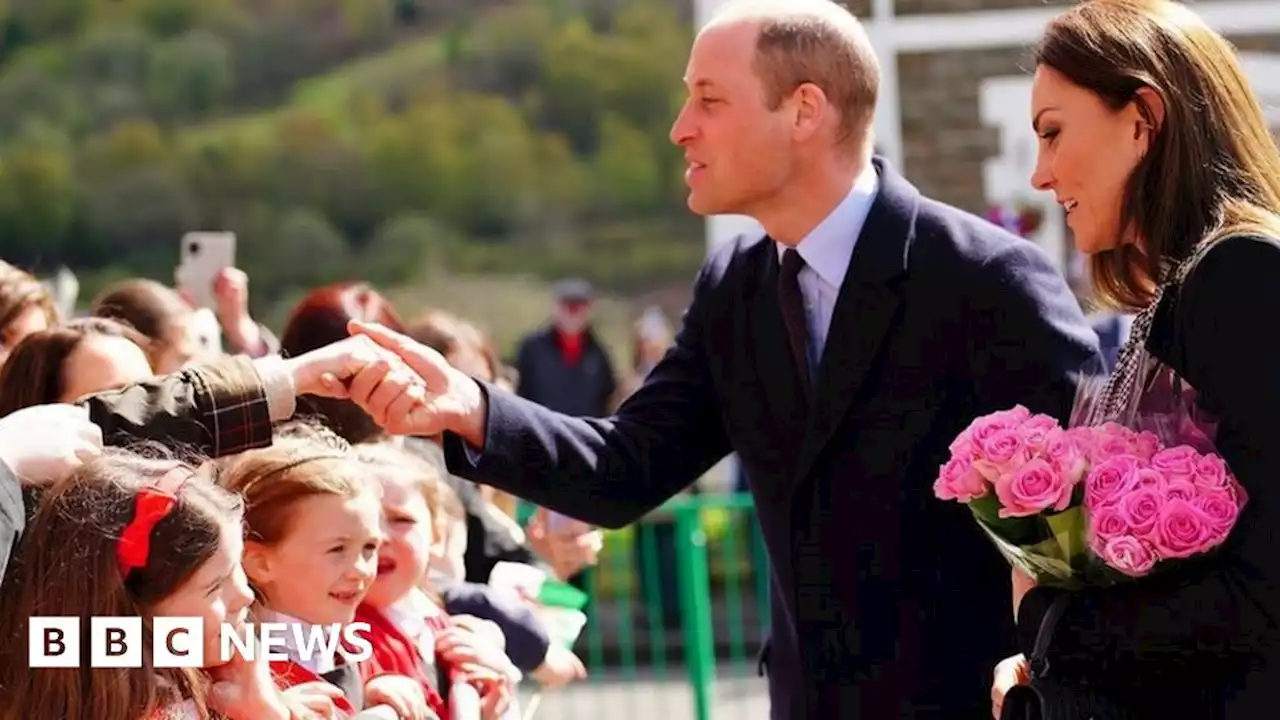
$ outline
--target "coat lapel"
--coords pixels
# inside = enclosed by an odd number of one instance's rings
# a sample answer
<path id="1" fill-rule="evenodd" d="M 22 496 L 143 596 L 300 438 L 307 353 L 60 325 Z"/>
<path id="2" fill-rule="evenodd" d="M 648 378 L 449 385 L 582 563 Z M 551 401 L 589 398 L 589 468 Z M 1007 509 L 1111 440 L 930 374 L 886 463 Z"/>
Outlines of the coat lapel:
<path id="1" fill-rule="evenodd" d="M 915 188 L 878 158 L 875 162 L 880 181 L 880 188 L 854 249 L 850 265 L 837 299 L 815 385 L 814 399 L 796 470 L 798 479 L 807 476 L 822 451 L 831 440 L 864 384 L 895 321 L 902 302 L 901 285 L 914 232 L 919 195 Z"/>

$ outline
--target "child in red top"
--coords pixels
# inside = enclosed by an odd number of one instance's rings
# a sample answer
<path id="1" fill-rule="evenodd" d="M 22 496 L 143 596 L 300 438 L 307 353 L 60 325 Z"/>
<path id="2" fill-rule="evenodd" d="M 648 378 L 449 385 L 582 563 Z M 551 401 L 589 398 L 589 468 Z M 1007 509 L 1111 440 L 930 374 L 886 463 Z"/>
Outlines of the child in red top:
<path id="1" fill-rule="evenodd" d="M 357 613 L 358 620 L 369 623 L 376 637 L 373 662 L 390 672 L 414 675 L 427 688 L 443 717 L 443 705 L 438 696 L 456 681 L 468 682 L 481 694 L 485 720 L 496 720 L 513 711 L 513 680 L 520 676 L 503 652 L 500 630 L 495 643 L 492 635 L 475 629 L 493 624 L 471 619 L 451 618 L 420 584 L 426 573 L 433 543 L 445 519 L 443 494 L 445 489 L 433 467 L 387 444 L 361 446 L 356 452 L 366 471 L 381 484 L 386 540 L 379 553 L 377 577 Z"/>

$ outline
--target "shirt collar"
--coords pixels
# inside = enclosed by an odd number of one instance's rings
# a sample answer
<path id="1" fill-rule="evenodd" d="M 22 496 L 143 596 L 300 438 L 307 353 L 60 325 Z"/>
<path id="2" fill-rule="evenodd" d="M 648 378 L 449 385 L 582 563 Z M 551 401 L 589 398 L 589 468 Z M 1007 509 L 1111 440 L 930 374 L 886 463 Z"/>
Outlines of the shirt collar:
<path id="1" fill-rule="evenodd" d="M 314 652 L 310 658 L 304 660 L 296 639 L 295 632 L 300 633 L 301 637 L 310 638 L 312 633 L 315 626 L 292 616 L 272 611 L 267 614 L 266 622 L 277 623 L 283 623 L 299 626 L 296 631 L 291 628 L 284 634 L 283 651 L 291 661 L 318 675 L 333 671 L 338 667 L 337 658 L 337 653 Z M 331 629 L 326 627 L 321 635 L 327 636 Z M 325 644 L 320 642 L 312 647 L 321 647 Z"/>
<path id="2" fill-rule="evenodd" d="M 807 234 L 796 247 L 806 264 L 827 284 L 837 289 L 841 287 L 848 270 L 853 250 L 878 191 L 879 180 L 874 165 L 869 163 L 855 181 L 849 193 L 834 210 Z M 786 247 L 779 243 L 777 249 L 780 258 Z"/>

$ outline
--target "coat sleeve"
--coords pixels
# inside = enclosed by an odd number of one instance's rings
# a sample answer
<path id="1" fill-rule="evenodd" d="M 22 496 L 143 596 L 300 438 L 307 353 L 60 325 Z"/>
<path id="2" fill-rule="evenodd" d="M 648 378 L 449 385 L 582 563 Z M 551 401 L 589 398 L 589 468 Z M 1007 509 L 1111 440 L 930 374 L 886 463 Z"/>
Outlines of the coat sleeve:
<path id="1" fill-rule="evenodd" d="M 486 483 L 553 510 L 600 526 L 618 528 L 635 521 L 694 481 L 728 453 L 730 448 L 704 344 L 720 279 L 713 279 L 714 261 L 709 261 L 695 286 L 693 299 L 673 348 L 648 376 L 642 386 L 608 419 L 575 418 L 560 414 L 515 396 L 486 388 L 488 415 L 483 452 L 476 452 L 454 435 L 446 433 L 443 443 L 449 468 L 455 474 Z"/>
<path id="2" fill-rule="evenodd" d="M 990 413 L 1020 404 L 1037 413 L 1044 413 L 1067 422 L 1081 375 L 1102 372 L 1103 365 L 1097 336 L 1088 324 L 1072 291 L 1045 254 L 1032 244 L 1022 241 L 1007 246 L 982 265 L 975 291 L 967 309 L 972 379 L 976 398 Z"/>
<path id="3" fill-rule="evenodd" d="M 259 366 L 243 357 L 233 357 L 86 398 L 79 403 L 88 408 L 92 421 L 99 425 L 108 444 L 121 445 L 150 440 L 206 457 L 221 457 L 269 445 L 272 440 L 272 421 L 284 419 L 293 413 L 292 406 L 274 413 Z"/>
<path id="4" fill-rule="evenodd" d="M 1257 657 L 1280 641 L 1268 610 L 1278 601 L 1273 588 L 1280 573 L 1280 558 L 1275 551 L 1275 528 L 1280 526 L 1280 489 L 1266 460 L 1268 447 L 1280 433 L 1280 336 L 1258 325 L 1280 315 L 1280 245 L 1264 239 L 1232 237 L 1206 253 L 1182 287 L 1174 317 L 1188 378 L 1202 395 L 1215 399 L 1221 407 L 1219 445 L 1230 462 L 1241 461 L 1234 469 L 1250 498 L 1222 552 L 1132 583 L 1073 593 L 1054 633 L 1050 655 L 1084 661 L 1137 662 L 1150 671 L 1195 660 L 1220 666 Z M 1019 613 L 1019 643 L 1028 652 L 1048 606 L 1062 591 L 1039 587 L 1027 593 Z M 1223 435 L 1229 425 L 1233 452 L 1228 453 Z"/>

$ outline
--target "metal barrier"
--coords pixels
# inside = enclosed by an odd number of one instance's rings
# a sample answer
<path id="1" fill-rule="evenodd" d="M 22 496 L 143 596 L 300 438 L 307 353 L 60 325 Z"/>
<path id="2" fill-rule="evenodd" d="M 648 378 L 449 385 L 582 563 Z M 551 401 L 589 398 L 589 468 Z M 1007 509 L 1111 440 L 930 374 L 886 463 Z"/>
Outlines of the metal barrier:
<path id="1" fill-rule="evenodd" d="M 535 703 L 538 718 L 660 718 L 664 720 L 710 720 L 714 717 L 764 719 L 768 714 L 766 682 L 755 675 L 755 661 L 768 621 L 768 563 L 749 494 L 704 494 L 678 497 L 633 526 L 607 533 L 599 565 L 577 580 L 592 599 L 585 610 L 589 622 L 575 649 L 587 665 L 590 678 L 565 688 L 545 691 Z M 536 685 L 522 692 L 522 701 L 536 691 Z"/>

